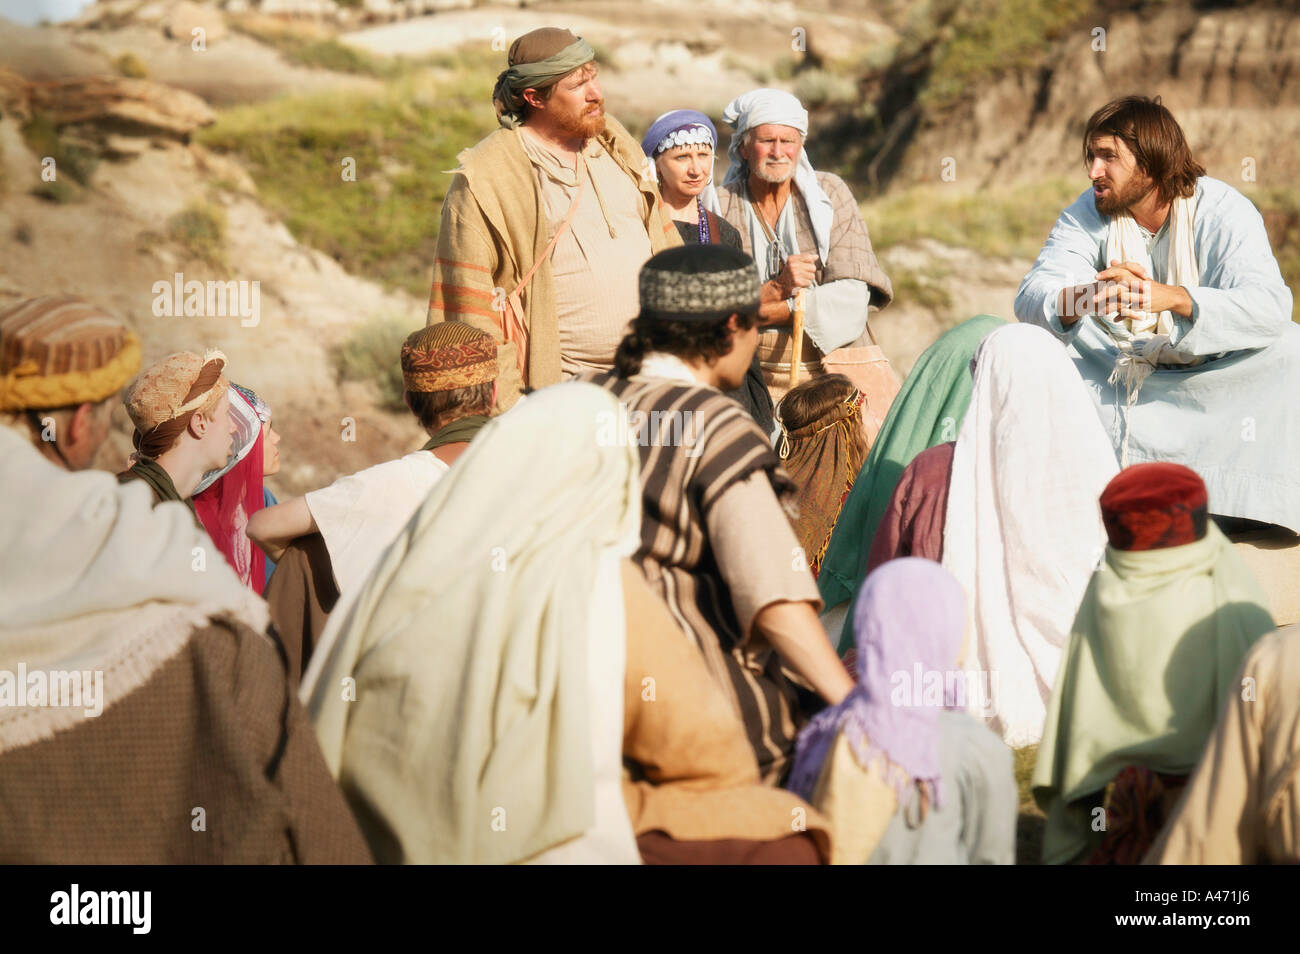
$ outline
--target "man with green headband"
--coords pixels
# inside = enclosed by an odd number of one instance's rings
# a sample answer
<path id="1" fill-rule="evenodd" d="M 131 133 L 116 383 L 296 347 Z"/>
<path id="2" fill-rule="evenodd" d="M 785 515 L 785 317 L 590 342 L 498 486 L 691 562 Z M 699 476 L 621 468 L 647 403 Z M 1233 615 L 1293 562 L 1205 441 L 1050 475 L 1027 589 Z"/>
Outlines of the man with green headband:
<path id="1" fill-rule="evenodd" d="M 616 348 L 639 309 L 637 271 L 652 254 L 682 242 L 649 174 L 641 147 L 616 120 L 606 115 L 591 46 L 565 29 L 543 28 L 519 37 L 508 51 L 508 67 L 498 77 L 492 98 L 501 128 L 462 154 L 442 210 L 427 322 L 462 321 L 492 335 L 500 346 L 499 409 L 508 409 L 526 387 L 539 388 L 581 373 L 611 369 Z"/>

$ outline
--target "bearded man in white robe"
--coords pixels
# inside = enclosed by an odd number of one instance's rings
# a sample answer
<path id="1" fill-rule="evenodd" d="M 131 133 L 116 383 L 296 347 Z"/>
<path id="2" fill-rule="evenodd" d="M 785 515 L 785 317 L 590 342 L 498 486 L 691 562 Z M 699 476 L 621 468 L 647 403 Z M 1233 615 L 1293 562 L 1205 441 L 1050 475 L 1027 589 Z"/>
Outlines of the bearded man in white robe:
<path id="1" fill-rule="evenodd" d="M 1293 397 L 1300 382 L 1300 330 L 1292 321 L 1292 294 L 1284 282 L 1259 213 L 1249 199 L 1225 183 L 1206 176 L 1171 113 L 1157 100 L 1134 96 L 1110 102 L 1091 116 L 1082 141 L 1092 186 L 1061 214 L 1034 266 L 1022 282 L 1014 305 L 1017 318 L 1047 328 L 1066 344 L 1124 465 L 1147 461 L 1172 461 L 1193 468 L 1207 484 L 1210 510 L 1235 528 L 1248 521 L 1276 524 L 1300 533 L 1300 416 Z"/>

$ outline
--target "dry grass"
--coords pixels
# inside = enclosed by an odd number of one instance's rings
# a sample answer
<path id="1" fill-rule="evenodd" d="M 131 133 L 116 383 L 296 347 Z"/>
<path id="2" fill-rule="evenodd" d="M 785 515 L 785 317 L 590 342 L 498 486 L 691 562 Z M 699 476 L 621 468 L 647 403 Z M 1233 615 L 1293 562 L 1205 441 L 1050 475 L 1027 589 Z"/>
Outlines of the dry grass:
<path id="1" fill-rule="evenodd" d="M 403 381 L 400 365 L 401 346 L 412 329 L 409 318 L 387 317 L 369 321 L 359 325 L 345 343 L 335 352 L 334 359 L 340 380 L 372 381 L 378 388 L 382 406 L 389 410 L 399 411 L 404 409 L 403 394 Z"/>
<path id="2" fill-rule="evenodd" d="M 421 296 L 427 295 L 441 207 L 459 153 L 498 126 L 489 101 L 495 66 L 488 56 L 465 53 L 429 61 L 385 85 L 381 91 L 284 98 L 228 110 L 198 138 L 212 150 L 236 155 L 254 178 L 263 203 L 281 215 L 296 238 L 335 257 L 347 270 Z M 343 175 L 348 167 L 355 171 L 351 179 Z"/>
<path id="3" fill-rule="evenodd" d="M 201 200 L 195 200 L 167 220 L 165 237 L 180 246 L 189 258 L 208 263 L 218 268 L 226 268 L 226 238 L 227 220 L 224 210 Z"/>
<path id="4" fill-rule="evenodd" d="M 1017 824 L 1016 863 L 1020 865 L 1040 864 L 1045 817 L 1033 800 L 1030 785 L 1038 749 L 1036 745 L 1014 750 L 1014 767 L 1019 797 L 1019 811 Z"/>

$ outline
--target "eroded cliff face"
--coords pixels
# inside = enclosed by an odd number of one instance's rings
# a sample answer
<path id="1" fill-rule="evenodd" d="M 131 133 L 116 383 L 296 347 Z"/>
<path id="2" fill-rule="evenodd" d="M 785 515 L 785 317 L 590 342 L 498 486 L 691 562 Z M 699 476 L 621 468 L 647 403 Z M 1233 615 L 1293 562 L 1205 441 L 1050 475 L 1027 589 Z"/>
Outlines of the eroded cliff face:
<path id="1" fill-rule="evenodd" d="M 1300 14 L 1271 6 L 1200 11 L 1181 3 L 1151 15 L 1123 12 L 1081 24 L 1053 43 L 1041 66 L 1011 75 L 975 92 L 959 105 L 933 115 L 918 111 L 913 131 L 895 136 L 894 157 L 882 156 L 882 184 L 942 182 L 945 169 L 952 170 L 957 187 L 976 188 L 1046 177 L 1078 176 L 1081 190 L 1087 185 L 1081 168 L 1081 137 L 1089 114 L 1110 99 L 1132 93 L 1159 95 L 1179 120 L 1193 149 L 1210 174 L 1230 182 L 1257 182 L 1265 187 L 1291 185 L 1300 174 Z M 908 119 L 901 108 L 893 119 L 901 125 Z"/>

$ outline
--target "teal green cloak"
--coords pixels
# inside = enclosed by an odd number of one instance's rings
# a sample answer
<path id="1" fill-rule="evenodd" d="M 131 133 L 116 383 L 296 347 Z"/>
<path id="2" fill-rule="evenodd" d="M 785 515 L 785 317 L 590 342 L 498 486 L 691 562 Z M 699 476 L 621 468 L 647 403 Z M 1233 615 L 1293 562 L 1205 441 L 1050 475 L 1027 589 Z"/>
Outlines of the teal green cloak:
<path id="1" fill-rule="evenodd" d="M 984 336 L 1007 322 L 995 316 L 978 315 L 958 325 L 939 337 L 919 358 L 894 401 L 871 450 L 838 517 L 817 581 L 825 605 L 828 609 L 851 599 L 863 580 L 867 560 L 876 531 L 905 467 L 922 451 L 945 441 L 955 441 L 971 397 L 972 379 L 968 366 Z"/>

